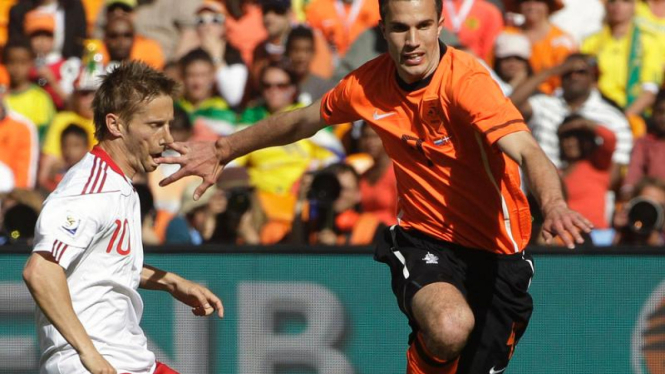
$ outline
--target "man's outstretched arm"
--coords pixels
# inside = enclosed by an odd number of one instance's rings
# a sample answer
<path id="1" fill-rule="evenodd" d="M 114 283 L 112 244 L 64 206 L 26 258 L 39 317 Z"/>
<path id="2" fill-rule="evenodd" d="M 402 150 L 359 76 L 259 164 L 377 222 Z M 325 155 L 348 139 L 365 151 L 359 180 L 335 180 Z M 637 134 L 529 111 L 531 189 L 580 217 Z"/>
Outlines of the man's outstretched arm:
<path id="1" fill-rule="evenodd" d="M 521 131 L 506 135 L 497 141 L 499 148 L 523 168 L 531 191 L 539 203 L 544 218 L 543 231 L 543 236 L 547 243 L 550 243 L 554 236 L 559 236 L 568 248 L 574 248 L 576 242 L 581 245 L 584 241 L 579 232 L 590 232 L 592 224 L 579 213 L 569 209 L 563 196 L 560 179 L 554 166 L 544 153 L 531 134 L 525 131 Z"/>
<path id="2" fill-rule="evenodd" d="M 50 253 L 44 252 L 36 252 L 31 255 L 27 262 L 23 271 L 23 278 L 37 304 L 44 314 L 70 345 L 77 351 L 84 366 L 93 374 L 114 374 L 117 372 L 99 353 L 73 309 L 71 298 L 64 270 L 61 266 L 54 261 Z"/>
<path id="3" fill-rule="evenodd" d="M 216 310 L 221 319 L 223 316 L 224 310 L 221 300 L 207 288 L 199 284 L 183 278 L 174 273 L 164 271 L 149 265 L 144 265 L 141 275 L 140 287 L 144 289 L 168 291 L 173 297 L 187 305 L 192 306 L 192 312 L 198 316 L 206 316 L 211 314 Z"/>
<path id="4" fill-rule="evenodd" d="M 292 111 L 275 114 L 243 130 L 226 137 L 219 138 L 216 142 L 187 142 L 170 144 L 171 148 L 180 153 L 179 157 L 162 157 L 154 160 L 160 164 L 180 164 L 182 169 L 161 181 L 159 185 L 164 186 L 189 175 L 195 175 L 203 178 L 203 182 L 196 190 L 194 194 L 195 201 L 209 187 L 216 182 L 224 166 L 229 162 L 234 159 L 259 149 L 275 146 L 290 144 L 299 140 L 312 136 L 327 125 L 321 117 L 319 110 L 321 105 L 319 100 L 309 106 Z"/>

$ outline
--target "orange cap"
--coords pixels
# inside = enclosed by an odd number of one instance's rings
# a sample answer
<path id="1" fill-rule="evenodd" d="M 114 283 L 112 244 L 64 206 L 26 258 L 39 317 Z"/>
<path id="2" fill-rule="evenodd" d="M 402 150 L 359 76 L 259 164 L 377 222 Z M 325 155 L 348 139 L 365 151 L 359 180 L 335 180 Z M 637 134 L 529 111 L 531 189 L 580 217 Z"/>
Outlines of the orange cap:
<path id="1" fill-rule="evenodd" d="M 54 17 L 50 14 L 34 10 L 29 12 L 25 15 L 24 24 L 24 29 L 26 34 L 30 35 L 38 31 L 44 31 L 48 32 L 53 33 L 55 29 L 55 21 Z"/>

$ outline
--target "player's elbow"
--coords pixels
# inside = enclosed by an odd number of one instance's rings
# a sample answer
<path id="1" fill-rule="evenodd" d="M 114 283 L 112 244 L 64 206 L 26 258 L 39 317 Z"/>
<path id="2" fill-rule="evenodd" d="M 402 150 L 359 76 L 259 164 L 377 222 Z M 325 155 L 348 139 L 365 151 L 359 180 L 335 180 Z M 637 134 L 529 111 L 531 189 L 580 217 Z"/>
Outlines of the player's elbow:
<path id="1" fill-rule="evenodd" d="M 23 270 L 22 276 L 24 281 L 29 288 L 30 289 L 34 289 L 40 287 L 38 286 L 47 280 L 46 274 L 46 269 L 44 269 L 43 262 L 45 262 L 41 255 L 35 253 L 31 255 L 26 264 Z"/>

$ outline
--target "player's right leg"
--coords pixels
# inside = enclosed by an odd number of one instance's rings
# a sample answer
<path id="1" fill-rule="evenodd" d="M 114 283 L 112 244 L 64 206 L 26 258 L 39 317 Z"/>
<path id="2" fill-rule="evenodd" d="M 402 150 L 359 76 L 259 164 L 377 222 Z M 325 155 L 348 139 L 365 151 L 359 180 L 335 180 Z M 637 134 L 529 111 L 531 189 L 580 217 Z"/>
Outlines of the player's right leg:
<path id="1" fill-rule="evenodd" d="M 413 342 L 409 351 L 410 356 L 420 356 L 421 361 L 432 361 L 428 366 L 432 366 L 436 373 L 455 373 L 452 369 L 452 363 L 456 363 L 474 327 L 474 316 L 464 297 L 458 289 L 450 283 L 438 282 L 426 285 L 415 294 L 411 302 L 412 314 L 420 328 L 417 337 Z M 442 366 L 451 366 L 450 371 L 443 371 Z M 435 362 L 439 365 L 430 365 Z M 425 373 L 432 371 L 421 371 Z"/>

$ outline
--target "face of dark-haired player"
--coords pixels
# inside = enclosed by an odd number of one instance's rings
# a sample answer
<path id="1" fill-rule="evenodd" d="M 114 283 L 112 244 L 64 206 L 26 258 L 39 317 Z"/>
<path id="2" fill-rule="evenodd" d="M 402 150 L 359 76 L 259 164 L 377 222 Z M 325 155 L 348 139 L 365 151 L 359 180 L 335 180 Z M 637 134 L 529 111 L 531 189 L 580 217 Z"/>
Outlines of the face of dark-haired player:
<path id="1" fill-rule="evenodd" d="M 380 21 L 380 26 L 388 45 L 388 51 L 396 66 L 400 78 L 407 83 L 412 83 L 426 78 L 436 70 L 439 62 L 439 34 L 442 28 L 442 20 L 436 12 L 435 0 L 390 0 L 387 4 L 386 19 Z"/>

